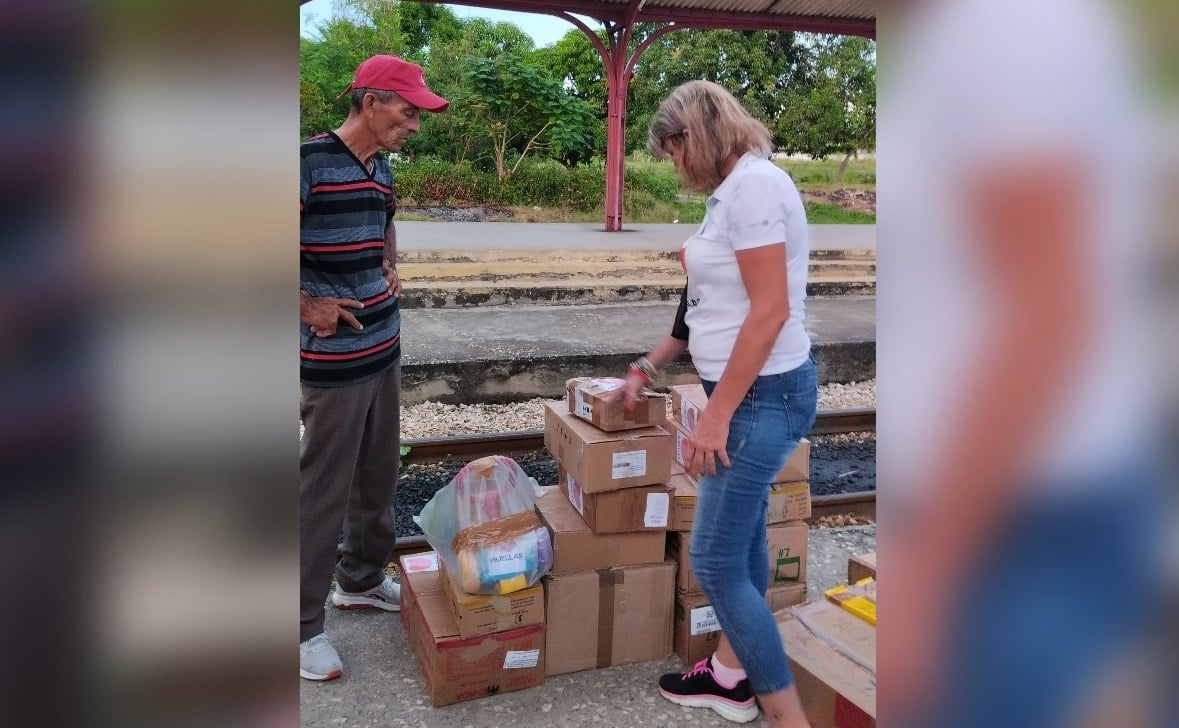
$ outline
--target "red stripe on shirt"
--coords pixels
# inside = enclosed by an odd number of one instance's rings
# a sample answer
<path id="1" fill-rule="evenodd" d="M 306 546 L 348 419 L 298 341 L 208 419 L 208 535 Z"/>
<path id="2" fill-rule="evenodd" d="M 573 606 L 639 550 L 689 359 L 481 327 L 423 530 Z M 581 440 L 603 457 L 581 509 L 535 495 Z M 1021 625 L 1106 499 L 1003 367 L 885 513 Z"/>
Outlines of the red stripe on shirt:
<path id="1" fill-rule="evenodd" d="M 312 361 L 345 361 L 359 359 L 390 348 L 399 342 L 400 333 L 388 341 L 378 345 L 361 351 L 337 354 L 319 353 L 303 351 L 300 352 L 300 358 Z M 341 322 L 340 326 L 346 326 L 346 323 Z"/>
<path id="2" fill-rule="evenodd" d="M 387 291 L 376 296 L 366 299 L 361 299 L 361 303 L 367 307 L 387 300 L 392 295 Z"/>
<path id="3" fill-rule="evenodd" d="M 376 189 L 385 194 L 390 194 L 392 189 L 372 180 L 367 181 L 346 183 L 325 183 L 313 186 L 311 189 L 311 194 L 323 193 L 340 192 L 365 189 Z"/>
<path id="4" fill-rule="evenodd" d="M 301 244 L 299 249 L 303 252 L 321 253 L 344 252 L 349 252 L 372 249 L 383 248 L 385 245 L 384 241 L 371 241 L 367 242 L 346 245 L 340 244 Z"/>

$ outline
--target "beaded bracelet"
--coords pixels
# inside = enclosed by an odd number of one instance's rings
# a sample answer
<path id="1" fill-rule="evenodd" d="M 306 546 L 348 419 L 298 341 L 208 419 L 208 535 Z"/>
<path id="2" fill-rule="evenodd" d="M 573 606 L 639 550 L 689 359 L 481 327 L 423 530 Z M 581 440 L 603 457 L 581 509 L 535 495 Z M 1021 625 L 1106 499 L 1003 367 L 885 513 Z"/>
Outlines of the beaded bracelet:
<path id="1" fill-rule="evenodd" d="M 629 363 L 628 372 L 637 374 L 644 379 L 648 387 L 652 386 L 656 375 L 656 370 L 653 364 L 645 355 Z"/>

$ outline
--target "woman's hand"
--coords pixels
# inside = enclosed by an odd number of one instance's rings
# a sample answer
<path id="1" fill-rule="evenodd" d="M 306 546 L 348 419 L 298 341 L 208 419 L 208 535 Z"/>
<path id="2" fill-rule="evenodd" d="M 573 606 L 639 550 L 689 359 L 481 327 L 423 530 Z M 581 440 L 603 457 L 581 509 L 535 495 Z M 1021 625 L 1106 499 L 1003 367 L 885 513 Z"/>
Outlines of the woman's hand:
<path id="1" fill-rule="evenodd" d="M 689 438 L 691 453 L 687 470 L 690 475 L 696 478 L 706 475 L 715 475 L 717 471 L 717 459 L 727 468 L 732 468 L 727 452 L 727 442 L 729 431 L 729 421 L 710 414 L 711 410 L 707 408 L 701 413 L 696 426 Z"/>
<path id="2" fill-rule="evenodd" d="M 646 384 L 645 380 L 641 376 L 633 372 L 629 372 L 624 380 L 624 384 L 611 392 L 607 396 L 607 400 L 611 402 L 621 401 L 627 411 L 633 410 L 635 405 L 641 394 Z"/>

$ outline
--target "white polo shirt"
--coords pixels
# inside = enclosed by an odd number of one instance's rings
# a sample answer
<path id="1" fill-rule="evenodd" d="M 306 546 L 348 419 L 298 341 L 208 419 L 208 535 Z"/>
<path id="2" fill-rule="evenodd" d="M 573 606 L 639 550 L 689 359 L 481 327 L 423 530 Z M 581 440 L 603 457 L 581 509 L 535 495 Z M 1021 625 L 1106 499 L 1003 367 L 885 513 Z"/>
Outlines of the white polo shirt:
<path id="1" fill-rule="evenodd" d="M 746 153 L 706 202 L 706 216 L 697 233 L 683 244 L 682 253 L 688 277 L 686 322 L 690 330 L 689 349 L 695 366 L 702 379 L 718 381 L 731 355 L 739 331 L 750 311 L 750 301 L 737 264 L 736 251 L 777 244 L 786 245 L 786 268 L 790 315 L 759 375 L 787 372 L 805 363 L 810 351 L 810 339 L 804 327 L 807 270 L 809 259 L 809 240 L 805 211 L 799 192 L 788 174 L 768 160 Z"/>

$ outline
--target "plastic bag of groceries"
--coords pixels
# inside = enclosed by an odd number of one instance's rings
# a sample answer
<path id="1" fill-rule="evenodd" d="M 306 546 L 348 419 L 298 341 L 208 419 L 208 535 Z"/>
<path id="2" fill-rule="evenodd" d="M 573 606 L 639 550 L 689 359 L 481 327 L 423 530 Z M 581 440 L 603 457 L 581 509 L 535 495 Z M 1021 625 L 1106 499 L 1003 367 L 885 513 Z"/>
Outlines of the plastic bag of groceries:
<path id="1" fill-rule="evenodd" d="M 415 519 L 430 544 L 441 556 L 450 575 L 455 576 L 463 590 L 473 594 L 506 594 L 532 586 L 551 569 L 553 554 L 549 534 L 534 511 L 535 481 L 526 474 L 513 459 L 502 456 L 492 456 L 473 461 L 462 468 L 450 482 L 436 493 Z"/>

